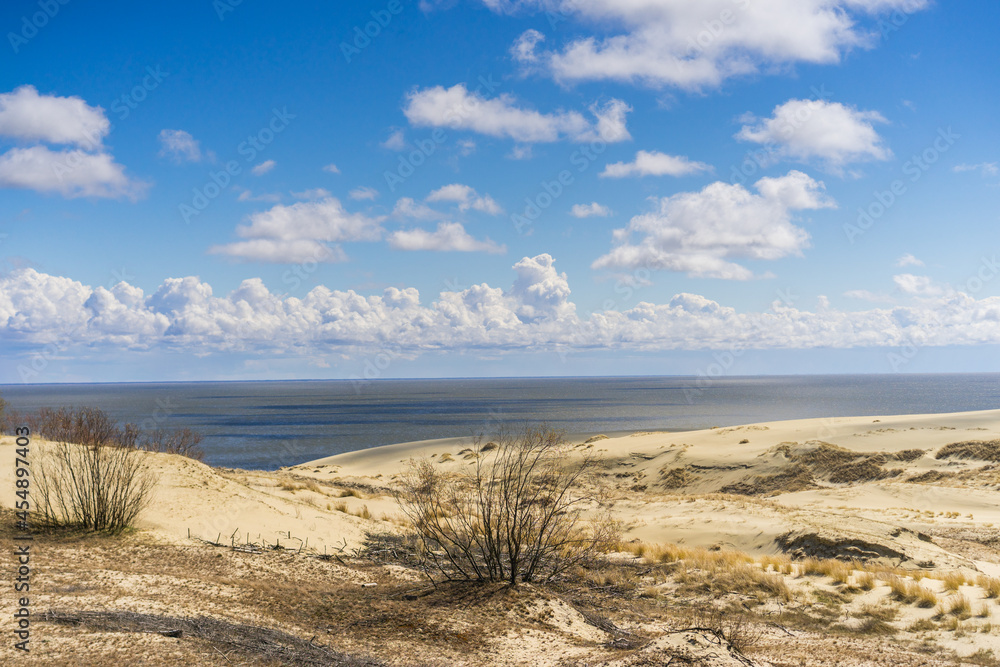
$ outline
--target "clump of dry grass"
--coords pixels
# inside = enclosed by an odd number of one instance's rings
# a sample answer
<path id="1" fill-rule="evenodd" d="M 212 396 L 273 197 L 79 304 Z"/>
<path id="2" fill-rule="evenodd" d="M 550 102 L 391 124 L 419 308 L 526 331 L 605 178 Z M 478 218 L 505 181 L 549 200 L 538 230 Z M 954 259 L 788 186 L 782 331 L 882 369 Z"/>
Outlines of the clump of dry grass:
<path id="1" fill-rule="evenodd" d="M 968 598 L 964 595 L 958 595 L 952 596 L 938 606 L 936 616 L 939 617 L 950 616 L 959 620 L 964 620 L 972 616 L 972 611 L 971 604 Z"/>
<path id="2" fill-rule="evenodd" d="M 992 599 L 1000 597 L 1000 579 L 984 575 L 980 575 L 976 580 L 977 585 L 983 589 L 986 597 Z"/>
<path id="3" fill-rule="evenodd" d="M 942 579 L 945 591 L 958 591 L 962 585 L 966 584 L 966 578 L 961 572 L 955 571 L 946 574 Z"/>
<path id="4" fill-rule="evenodd" d="M 357 489 L 351 488 L 347 488 L 340 491 L 339 497 L 344 498 L 350 497 L 354 497 L 360 499 L 365 499 L 366 497 L 362 492 Z"/>
<path id="5" fill-rule="evenodd" d="M 782 555 L 765 556 L 760 559 L 761 567 L 765 572 L 771 569 L 776 573 L 787 575 L 792 574 L 793 570 L 792 560 L 787 555 L 781 554 Z"/>
<path id="6" fill-rule="evenodd" d="M 967 441 L 949 444 L 939 450 L 935 455 L 936 459 L 956 458 L 961 459 L 971 459 L 987 461 L 1000 462 L 1000 439 L 990 441 Z"/>
<path id="7" fill-rule="evenodd" d="M 305 489 L 317 493 L 323 493 L 323 491 L 319 485 L 313 480 L 306 480 L 303 482 L 298 482 L 290 480 L 285 480 L 280 483 L 278 488 L 282 490 L 294 493 L 297 491 Z"/>
<path id="8" fill-rule="evenodd" d="M 877 583 L 874 575 L 870 572 L 860 572 L 856 577 L 855 581 L 858 588 L 859 588 L 863 591 L 870 591 L 874 589 Z"/>
<path id="9" fill-rule="evenodd" d="M 905 579 L 899 576 L 892 576 L 886 580 L 890 588 L 890 595 L 895 599 L 906 604 L 914 604 L 921 608 L 931 608 L 938 604 L 938 598 L 936 593 L 914 581 Z"/>

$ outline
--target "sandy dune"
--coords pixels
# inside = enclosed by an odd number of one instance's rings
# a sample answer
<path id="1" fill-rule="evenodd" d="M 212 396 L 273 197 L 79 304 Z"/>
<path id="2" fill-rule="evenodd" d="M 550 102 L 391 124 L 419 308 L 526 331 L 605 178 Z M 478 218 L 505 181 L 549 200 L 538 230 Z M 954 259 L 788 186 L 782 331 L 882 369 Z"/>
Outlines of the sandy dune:
<path id="1" fill-rule="evenodd" d="M 343 605 L 348 619 L 374 615 L 357 628 L 377 627 L 389 637 L 369 646 L 361 633 L 327 640 L 339 650 L 376 655 L 387 664 L 409 664 L 408 657 L 448 655 L 449 664 L 642 664 L 668 659 L 684 646 L 706 664 L 743 664 L 710 636 L 670 634 L 671 623 L 685 623 L 685 609 L 752 602 L 764 617 L 799 619 L 800 629 L 769 627 L 756 649 L 754 665 L 938 665 L 926 655 L 944 651 L 986 659 L 986 650 L 1000 651 L 1000 608 L 981 575 L 1000 576 L 1000 410 L 969 413 L 799 420 L 685 432 L 576 437 L 565 445 L 566 461 L 596 453 L 602 462 L 589 483 L 601 488 L 627 529 L 624 539 L 634 545 L 677 544 L 689 550 L 674 560 L 646 565 L 625 553 L 626 574 L 590 573 L 587 577 L 625 577 L 631 584 L 593 584 L 591 601 L 527 592 L 524 620 L 504 612 L 490 618 L 445 597 L 417 611 L 396 610 L 420 578 L 396 565 L 359 564 L 348 557 L 369 532 L 400 532 L 404 527 L 389 488 L 411 459 L 427 458 L 449 473 L 465 471 L 477 456 L 471 438 L 453 438 L 401 444 L 329 457 L 273 472 L 216 469 L 176 455 L 145 454 L 158 480 L 155 495 L 123 549 L 133 554 L 120 563 L 99 543 L 74 548 L 57 541 L 46 548 L 63 555 L 41 598 L 47 607 L 166 612 L 181 616 L 203 613 L 285 630 L 304 639 L 318 631 L 309 614 Z M 732 561 L 781 580 L 777 593 L 699 593 L 716 578 L 733 575 L 725 557 L 708 566 L 705 554 L 739 553 Z M 582 610 L 599 599 L 603 609 L 650 641 L 635 650 L 615 648 L 621 632 L 598 627 Z M 415 637 L 410 613 L 482 633 L 483 640 L 468 647 L 439 643 L 437 624 Z M 838 581 L 834 568 L 821 575 L 803 571 L 804 557 L 856 561 Z M 14 442 L 0 438 L 0 485 L 13 488 Z M 893 581 L 924 590 L 938 601 L 928 607 L 898 597 Z M 905 649 L 866 633 L 868 627 L 884 627 L 907 640 Z M 72 629 L 54 634 L 52 647 L 72 653 L 78 642 Z M 101 656 L 120 655 L 117 635 L 94 650 Z M 269 607 L 260 607 L 261 585 L 281 587 Z M 189 656 L 176 664 L 203 664 L 182 646 L 155 646 Z M 301 606 L 278 612 L 302 593 L 311 601 L 305 616 Z M 218 590 L 200 606 L 185 591 Z M 91 570 L 88 549 L 98 549 L 103 567 Z M 639 598 L 650 600 L 644 615 L 631 612 Z M 654 614 L 680 614 L 676 621 L 649 619 Z M 345 556 L 340 563 L 314 557 L 332 553 Z M 967 612 L 950 609 L 960 598 L 969 602 Z M 373 598 L 371 605 L 357 601 L 358 590 Z M 51 445 L 35 439 L 35 456 Z M 9 508 L 14 495 L 6 494 L 1 501 Z"/>

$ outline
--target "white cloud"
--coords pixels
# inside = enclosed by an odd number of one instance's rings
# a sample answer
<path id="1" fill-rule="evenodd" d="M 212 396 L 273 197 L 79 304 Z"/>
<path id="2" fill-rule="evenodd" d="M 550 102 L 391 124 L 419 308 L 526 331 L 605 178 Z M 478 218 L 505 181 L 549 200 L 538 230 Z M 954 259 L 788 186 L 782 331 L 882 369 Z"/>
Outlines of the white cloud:
<path id="1" fill-rule="evenodd" d="M 561 82 L 612 80 L 656 87 L 671 86 L 690 90 L 717 86 L 730 77 L 781 70 L 796 63 L 836 64 L 849 49 L 875 47 L 879 38 L 875 15 L 895 11 L 915 12 L 929 6 L 927 0 L 755 0 L 746 3 L 727 0 L 558 0 L 482 0 L 486 6 L 500 13 L 544 11 L 561 19 L 574 19 L 585 28 L 593 28 L 594 34 L 575 37 L 561 47 L 542 52 L 538 48 L 545 36 L 535 30 L 521 35 L 512 47 L 513 56 L 532 70 L 542 69 Z"/>
<path id="2" fill-rule="evenodd" d="M 20 142 L 41 142 L 64 145 L 68 144 L 76 147 L 54 150 L 41 144 L 13 148 L 0 155 L 0 188 L 23 188 L 45 193 L 58 193 L 65 197 L 139 198 L 147 190 L 148 184 L 127 177 L 124 170 L 102 146 L 102 141 L 112 128 L 102 108 L 89 106 L 81 98 L 40 95 L 33 86 L 22 86 L 9 93 L 0 94 L 0 136 L 14 139 Z"/>
<path id="3" fill-rule="evenodd" d="M 322 170 L 330 173 L 336 174 L 340 174 L 341 172 L 337 165 L 333 163 L 330 163 L 321 168 Z"/>
<path id="4" fill-rule="evenodd" d="M 919 276 L 911 274 L 901 274 L 893 276 L 893 280 L 899 290 L 905 294 L 919 296 L 940 296 L 946 292 L 945 288 L 935 284 L 933 280 L 926 276 Z"/>
<path id="5" fill-rule="evenodd" d="M 158 136 L 161 148 L 158 154 L 162 157 L 169 157 L 176 162 L 198 162 L 202 159 L 202 155 L 199 143 L 191 134 L 183 130 L 163 129 Z"/>
<path id="6" fill-rule="evenodd" d="M 23 141 L 38 141 L 55 144 L 70 144 L 89 150 L 98 150 L 101 146 L 102 140 L 109 132 L 111 127 L 103 108 L 90 106 L 81 98 L 40 95 L 34 86 L 24 85 L 9 93 L 0 94 L 0 134 Z"/>
<path id="7" fill-rule="evenodd" d="M 417 202 L 411 198 L 403 197 L 398 200 L 395 205 L 392 213 L 393 217 L 404 219 L 430 220 L 443 217 L 443 214 L 424 204 Z"/>
<path id="8" fill-rule="evenodd" d="M 517 61 L 523 63 L 534 63 L 538 61 L 538 56 L 536 52 L 537 45 L 545 40 L 545 36 L 537 30 L 533 29 L 529 29 L 522 33 L 515 42 L 510 51 L 513 58 Z"/>
<path id="9" fill-rule="evenodd" d="M 593 268 L 645 268 L 685 272 L 692 276 L 740 280 L 752 279 L 753 273 L 732 259 L 774 260 L 790 255 L 800 255 L 809 242 L 809 233 L 793 224 L 792 215 L 795 211 L 835 206 L 823 193 L 824 185 L 799 171 L 792 171 L 781 178 L 761 178 L 754 186 L 759 194 L 754 194 L 740 185 L 715 182 L 698 192 L 687 192 L 659 199 L 654 211 L 634 217 L 626 228 L 614 231 L 615 247 L 592 264 Z"/>
<path id="10" fill-rule="evenodd" d="M 458 148 L 459 146 L 459 151 L 462 156 L 468 156 L 472 154 L 476 151 L 477 146 L 475 141 L 468 139 L 464 139 L 457 142 Z"/>
<path id="11" fill-rule="evenodd" d="M 907 253 L 897 259 L 894 265 L 898 267 L 915 266 L 924 266 L 924 262 L 915 257 L 914 255 Z"/>
<path id="12" fill-rule="evenodd" d="M 317 201 L 304 201 L 289 205 L 278 205 L 266 211 L 249 215 L 249 224 L 240 225 L 235 232 L 245 241 L 211 247 L 208 252 L 246 260 L 282 263 L 296 263 L 304 261 L 343 261 L 346 257 L 340 247 L 324 245 L 353 241 L 377 241 L 382 237 L 381 218 L 373 218 L 357 213 L 348 213 L 337 198 L 328 197 Z"/>
<path id="13" fill-rule="evenodd" d="M 593 104 L 589 109 L 595 120 L 591 122 L 577 111 L 558 111 L 546 114 L 520 106 L 514 97 L 506 94 L 490 99 L 483 98 L 478 92 L 469 92 L 463 83 L 447 88 L 437 86 L 408 93 L 404 113 L 412 126 L 419 127 L 447 127 L 457 130 L 467 130 L 495 137 L 509 138 L 522 143 L 554 142 L 565 139 L 580 142 L 588 142 L 600 138 L 610 143 L 630 139 L 624 118 L 631 109 L 623 101 L 612 99 L 602 105 Z"/>
<path id="14" fill-rule="evenodd" d="M 276 165 L 275 160 L 269 159 L 255 166 L 251 170 L 253 175 L 258 176 L 264 175 L 272 170 Z"/>
<path id="15" fill-rule="evenodd" d="M 507 157 L 514 160 L 525 160 L 533 158 L 533 149 L 531 145 L 514 145 Z"/>
<path id="16" fill-rule="evenodd" d="M 347 256 L 339 246 L 332 246 L 310 239 L 286 239 L 258 238 L 210 248 L 208 253 L 223 255 L 245 261 L 271 263 L 304 263 L 308 262 L 327 263 L 342 262 L 347 260 Z"/>
<path id="17" fill-rule="evenodd" d="M 680 293 L 663 303 L 639 302 L 629 309 L 599 311 L 585 317 L 579 316 L 566 274 L 557 271 L 552 257 L 544 254 L 516 261 L 513 284 L 506 290 L 483 283 L 442 293 L 425 303 L 416 289 L 392 287 L 372 296 L 318 286 L 302 296 L 281 296 L 270 291 L 258 277 L 246 280 L 231 293 L 216 296 L 211 286 L 196 277 L 169 278 L 150 294 L 123 282 L 110 289 L 89 286 L 70 279 L 21 268 L 0 276 L 0 341 L 23 349 L 71 339 L 74 345 L 120 349 L 164 349 L 194 353 L 225 351 L 273 351 L 288 356 L 339 354 L 380 349 L 387 342 L 411 355 L 431 350 L 488 352 L 591 349 L 643 351 L 726 349 L 788 349 L 897 347 L 914 343 L 927 346 L 1000 344 L 1000 296 L 977 298 L 956 290 L 932 296 L 918 289 L 910 304 L 853 311 L 835 309 L 821 300 L 814 313 L 776 302 L 763 312 L 743 312 L 696 294 Z"/>
<path id="18" fill-rule="evenodd" d="M 325 199 L 331 197 L 331 193 L 327 190 L 323 188 L 315 188 L 313 189 L 309 189 L 299 192 L 290 192 L 291 196 L 297 199 L 304 200 L 312 200 Z"/>
<path id="19" fill-rule="evenodd" d="M 860 111 L 839 103 L 822 100 L 793 100 L 776 106 L 771 117 L 757 120 L 755 125 L 745 125 L 735 136 L 739 139 L 767 145 L 771 148 L 775 157 L 807 162 L 816 158 L 835 171 L 850 163 L 889 159 L 892 154 L 874 127 L 874 123 L 886 123 L 885 118 L 875 111 Z"/>
<path id="20" fill-rule="evenodd" d="M 480 196 L 471 186 L 460 184 L 451 184 L 442 187 L 430 193 L 426 200 L 431 202 L 446 201 L 458 203 L 460 212 L 472 209 L 494 215 L 500 214 L 504 211 L 489 194 Z"/>
<path id="21" fill-rule="evenodd" d="M 620 162 L 606 165 L 605 169 L 600 173 L 600 177 L 620 178 L 631 176 L 661 176 L 665 175 L 676 176 L 681 176 L 711 171 L 712 167 L 704 163 L 691 161 L 687 157 L 670 155 L 655 151 L 638 151 L 634 161 L 628 163 Z"/>
<path id="22" fill-rule="evenodd" d="M 111 155 L 104 153 L 90 153 L 78 149 L 55 151 L 43 146 L 33 146 L 28 148 L 14 148 L 0 155 L 0 187 L 29 189 L 47 193 L 54 192 L 69 198 L 82 197 L 125 198 L 136 199 L 145 192 L 147 185 L 130 179 L 125 175 L 124 167 L 116 163 Z"/>
<path id="23" fill-rule="evenodd" d="M 267 193 L 254 195 L 252 191 L 248 189 L 240 189 L 240 193 L 238 197 L 238 201 L 261 202 L 268 202 L 275 203 L 281 201 L 281 195 L 276 193 Z"/>
<path id="24" fill-rule="evenodd" d="M 981 162 L 983 163 L 969 164 L 959 164 L 953 167 L 953 171 L 957 173 L 969 172 L 970 171 L 977 171 L 984 177 L 991 176 L 995 176 L 1000 173 L 1000 169 L 997 162 Z"/>
<path id="25" fill-rule="evenodd" d="M 418 251 L 447 251 L 470 252 L 485 252 L 495 254 L 501 254 L 506 252 L 506 247 L 495 243 L 488 238 L 482 241 L 475 239 L 466 232 L 462 224 L 451 222 L 443 222 L 438 224 L 437 228 L 433 233 L 422 229 L 402 230 L 392 233 L 388 238 L 389 245 L 397 250 Z"/>
<path id="26" fill-rule="evenodd" d="M 571 209 L 570 214 L 577 218 L 600 217 L 607 217 L 612 213 L 610 208 L 593 201 L 591 204 L 575 204 Z"/>
<path id="27" fill-rule="evenodd" d="M 351 198 L 355 200 L 373 200 L 377 198 L 379 193 L 376 189 L 368 186 L 362 186 L 353 189 L 348 193 Z"/>
<path id="28" fill-rule="evenodd" d="M 380 146 L 389 150 L 397 151 L 401 151 L 406 148 L 406 144 L 404 132 L 402 129 L 395 129 L 386 140 L 379 144 Z"/>

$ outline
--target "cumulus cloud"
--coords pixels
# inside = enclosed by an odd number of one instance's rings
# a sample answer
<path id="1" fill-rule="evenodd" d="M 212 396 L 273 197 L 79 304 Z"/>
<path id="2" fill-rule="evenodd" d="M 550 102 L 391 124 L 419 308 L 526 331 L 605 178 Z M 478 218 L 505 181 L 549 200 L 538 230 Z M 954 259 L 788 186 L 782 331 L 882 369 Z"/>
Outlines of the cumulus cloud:
<path id="1" fill-rule="evenodd" d="M 325 199 L 331 197 L 331 193 L 327 190 L 323 188 L 315 188 L 297 192 L 290 192 L 291 196 L 297 199 L 304 200 L 312 200 Z"/>
<path id="2" fill-rule="evenodd" d="M 656 87 L 671 86 L 688 90 L 717 86 L 731 77 L 776 70 L 798 63 L 836 64 L 849 49 L 874 47 L 878 40 L 875 17 L 894 11 L 915 12 L 928 6 L 928 0 L 754 0 L 750 2 L 691 0 L 588 0 L 482 0 L 487 7 L 499 13 L 544 11 L 557 18 L 574 20 L 585 28 L 594 27 L 594 34 L 572 38 L 568 43 L 544 52 L 539 47 L 545 36 L 533 30 L 521 35 L 512 48 L 513 57 L 533 70 L 541 69 L 563 83 L 610 80 Z"/>
<path id="3" fill-rule="evenodd" d="M 533 29 L 528 29 L 519 36 L 510 50 L 512 57 L 517 61 L 523 63 L 533 63 L 538 61 L 538 56 L 536 52 L 537 45 L 545 40 L 545 36 L 537 30 Z"/>
<path id="4" fill-rule="evenodd" d="M 406 149 L 406 144 L 404 132 L 402 129 L 395 129 L 387 139 L 379 144 L 383 148 L 395 151 L 400 151 Z"/>
<path id="5" fill-rule="evenodd" d="M 254 166 L 251 170 L 252 174 L 256 176 L 260 176 L 265 174 L 273 170 L 276 165 L 275 160 L 269 159 L 259 164 Z"/>
<path id="6" fill-rule="evenodd" d="M 976 171 L 980 173 L 984 177 L 1000 175 L 1000 169 L 997 162 L 983 162 L 972 164 L 964 163 L 953 166 L 953 171 L 957 173 Z"/>
<path id="7" fill-rule="evenodd" d="M 895 263 L 895 266 L 899 267 L 914 266 L 924 266 L 924 262 L 909 253 L 907 253 L 898 258 Z"/>
<path id="8" fill-rule="evenodd" d="M 238 196 L 238 201 L 265 202 L 275 203 L 281 201 L 281 195 L 276 193 L 264 193 L 255 195 L 250 189 L 242 189 L 236 188 L 241 192 Z"/>
<path id="9" fill-rule="evenodd" d="M 839 103 L 822 100 L 792 100 L 775 107 L 771 118 L 753 119 L 754 125 L 744 125 L 736 135 L 739 139 L 769 146 L 775 157 L 805 162 L 816 159 L 836 171 L 851 163 L 888 159 L 893 155 L 875 129 L 873 124 L 887 122 L 882 115 L 873 111 L 861 111 Z"/>
<path id="10" fill-rule="evenodd" d="M 0 188 L 23 188 L 45 193 L 58 193 L 65 197 L 139 198 L 149 185 L 129 178 L 125 171 L 103 147 L 102 140 L 112 129 L 102 107 L 89 106 L 82 98 L 42 95 L 32 86 L 22 86 L 9 93 L 0 94 L 0 136 L 36 145 L 15 147 L 0 155 Z M 54 150 L 42 143 L 72 146 Z"/>
<path id="11" fill-rule="evenodd" d="M 103 108 L 89 105 L 79 97 L 62 97 L 47 95 L 40 95 L 34 86 L 24 85 L 9 93 L 0 94 L 0 135 L 15 138 L 21 141 L 37 141 L 55 144 L 68 144 L 91 150 L 99 148 L 103 139 L 109 132 L 111 127 Z"/>
<path id="12" fill-rule="evenodd" d="M 395 205 L 392 212 L 393 217 L 403 219 L 430 220 L 443 217 L 443 214 L 426 205 L 408 197 L 403 197 L 398 200 Z"/>
<path id="13" fill-rule="evenodd" d="M 248 224 L 240 225 L 236 231 L 243 241 L 211 247 L 209 252 L 249 261 L 281 263 L 299 263 L 305 261 L 328 262 L 344 261 L 346 256 L 340 247 L 327 245 L 355 241 L 378 241 L 382 236 L 381 219 L 347 212 L 339 200 L 331 196 L 315 201 L 302 201 L 289 205 L 278 205 L 268 210 L 250 215 Z"/>
<path id="14" fill-rule="evenodd" d="M 571 215 L 577 218 L 598 217 L 605 217 L 610 216 L 612 212 L 610 208 L 593 201 L 590 205 L 579 204 L 573 205 L 570 211 Z"/>
<path id="15" fill-rule="evenodd" d="M 682 156 L 674 156 L 655 151 L 638 151 L 634 160 L 628 163 L 620 162 L 606 165 L 605 169 L 600 173 L 600 177 L 620 178 L 631 176 L 661 176 L 665 175 L 674 176 L 681 176 L 711 171 L 712 167 L 704 163 L 692 161 Z"/>
<path id="16" fill-rule="evenodd" d="M 373 200 L 377 198 L 379 193 L 376 189 L 368 186 L 362 186 L 352 189 L 349 193 L 350 197 L 355 200 Z"/>
<path id="17" fill-rule="evenodd" d="M 341 172 L 338 166 L 334 163 L 330 163 L 321 168 L 322 170 L 330 173 L 336 174 L 340 174 Z"/>
<path id="18" fill-rule="evenodd" d="M 58 193 L 67 198 L 86 197 L 119 198 L 124 197 L 135 199 L 144 193 L 147 186 L 126 176 L 124 167 L 116 162 L 110 154 L 102 152 L 92 153 L 77 149 L 53 151 L 44 146 L 33 146 L 28 148 L 14 148 L 0 155 L 0 187 L 29 189 L 45 193 Z"/>
<path id="19" fill-rule="evenodd" d="M 216 295 L 212 287 L 196 277 L 170 278 L 150 294 L 123 282 L 108 290 L 25 268 L 0 276 L 0 341 L 25 348 L 70 339 L 75 345 L 145 350 L 163 348 L 193 352 L 272 351 L 286 355 L 318 355 L 380 349 L 390 340 L 395 348 L 415 354 L 430 350 L 461 351 L 585 350 L 592 349 L 646 351 L 721 349 L 780 349 L 894 347 L 918 342 L 930 346 L 1000 344 L 1000 296 L 977 298 L 958 290 L 910 296 L 911 304 L 847 311 L 824 304 L 814 312 L 776 302 L 764 312 L 742 312 L 697 294 L 679 293 L 665 303 L 640 302 L 628 309 L 599 311 L 582 318 L 574 305 L 567 275 L 557 271 L 553 257 L 543 254 L 515 262 L 513 283 L 507 290 L 484 283 L 441 293 L 426 303 L 415 288 L 389 288 L 374 296 L 317 286 L 301 297 L 273 294 L 259 278 L 247 279 L 229 294 Z M 32 379 L 29 367 L 20 380 Z"/>
<path id="20" fill-rule="evenodd" d="M 513 96 L 506 94 L 490 99 L 485 98 L 477 91 L 470 92 L 463 83 L 447 88 L 440 86 L 415 90 L 408 94 L 404 112 L 411 125 L 418 127 L 447 127 L 457 130 L 467 130 L 491 136 L 511 139 L 526 144 L 566 140 L 586 143 L 600 138 L 611 143 L 630 139 L 626 126 L 626 115 L 632 109 L 620 100 L 612 99 L 602 104 L 593 104 L 589 110 L 595 121 L 589 120 L 577 111 L 559 111 L 544 113 L 522 107 Z"/>
<path id="21" fill-rule="evenodd" d="M 936 284 L 933 280 L 926 276 L 919 276 L 912 274 L 901 274 L 893 276 L 893 280 L 899 290 L 905 294 L 909 295 L 924 296 L 938 296 L 944 294 L 946 290 L 942 287 Z"/>
<path id="22" fill-rule="evenodd" d="M 506 252 L 506 247 L 495 243 L 488 238 L 482 241 L 476 239 L 467 233 L 462 224 L 453 222 L 443 222 L 438 224 L 437 229 L 433 232 L 420 229 L 402 230 L 392 233 L 388 238 L 389 245 L 397 250 L 416 251 L 464 252 L 484 252 L 494 254 L 502 254 Z"/>
<path id="23" fill-rule="evenodd" d="M 809 242 L 809 233 L 794 224 L 792 216 L 795 211 L 833 207 L 833 202 L 823 194 L 824 185 L 801 172 L 793 170 L 783 177 L 761 179 L 754 185 L 757 195 L 740 185 L 715 182 L 696 192 L 682 193 L 657 200 L 653 211 L 634 217 L 626 228 L 614 230 L 616 247 L 593 263 L 593 268 L 645 268 L 684 272 L 691 276 L 741 280 L 752 279 L 753 274 L 749 269 L 730 260 L 741 258 L 760 260 L 773 260 L 790 255 L 800 255 Z"/>
<path id="24" fill-rule="evenodd" d="M 500 214 L 504 211 L 490 195 L 480 195 L 470 186 L 462 184 L 450 184 L 433 191 L 427 197 L 428 202 L 453 202 L 457 203 L 460 211 L 465 211 L 471 209 L 494 215 Z"/>
<path id="25" fill-rule="evenodd" d="M 189 133 L 183 130 L 163 129 L 158 136 L 161 148 L 158 154 L 162 157 L 168 157 L 177 163 L 186 162 L 198 162 L 203 158 L 199 142 Z"/>

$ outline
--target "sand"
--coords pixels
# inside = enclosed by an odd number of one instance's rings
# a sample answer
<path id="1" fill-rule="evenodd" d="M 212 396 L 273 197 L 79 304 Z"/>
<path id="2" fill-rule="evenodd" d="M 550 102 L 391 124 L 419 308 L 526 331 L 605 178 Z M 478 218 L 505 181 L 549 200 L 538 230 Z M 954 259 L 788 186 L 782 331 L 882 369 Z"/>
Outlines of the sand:
<path id="1" fill-rule="evenodd" d="M 935 649 L 967 655 L 979 650 L 1000 650 L 1000 636 L 987 629 L 992 620 L 1000 621 L 1000 608 L 975 581 L 978 575 L 1000 576 L 1000 471 L 995 460 L 936 456 L 952 443 L 1000 440 L 1000 410 L 963 413 L 793 420 L 695 431 L 638 433 L 613 437 L 573 436 L 565 447 L 566 462 L 595 453 L 602 463 L 593 480 L 614 501 L 613 512 L 626 526 L 624 541 L 744 552 L 757 559 L 778 555 L 854 559 L 922 581 L 945 602 L 960 592 L 982 608 L 962 623 L 975 625 L 978 631 L 945 630 L 940 611 L 892 601 L 886 581 L 839 604 L 834 622 L 848 629 L 873 606 L 894 605 L 892 625 L 911 641 L 933 641 Z M 155 496 L 136 524 L 143 539 L 166 548 L 190 549 L 212 543 L 266 551 L 275 544 L 300 555 L 349 554 L 362 544 L 366 531 L 399 532 L 405 527 L 389 489 L 410 461 L 426 457 L 446 472 L 462 474 L 476 458 L 471 438 L 449 438 L 394 445 L 323 458 L 273 472 L 215 469 L 190 459 L 164 454 L 146 454 L 158 480 Z M 491 664 L 568 664 L 539 662 L 529 655 L 554 640 L 544 631 L 499 635 L 488 642 Z M 560 607 L 550 614 L 572 632 L 563 654 L 579 659 L 609 637 L 583 621 L 574 607 Z M 837 583 L 793 573 L 785 577 L 797 596 L 843 595 Z M 14 442 L 9 436 L 0 440 L 0 488 L 14 489 Z M 364 568 L 337 565 L 336 580 L 359 586 L 377 577 Z M 839 664 L 815 656 L 824 636 L 799 633 L 798 647 L 816 664 Z M 968 581 L 955 593 L 943 589 L 945 572 L 964 572 Z M 140 577 L 131 606 L 146 611 Z M 938 614 L 935 628 L 907 630 Z M 666 636 L 649 650 L 663 650 L 678 638 Z M 34 439 L 33 452 L 44 451 L 50 444 Z M 14 493 L 5 493 L 1 503 L 10 508 Z M 842 664 L 895 664 L 848 661 Z M 910 664 L 900 652 L 897 664 Z M 769 641 L 781 647 L 778 633 Z"/>

